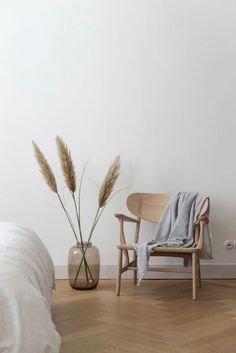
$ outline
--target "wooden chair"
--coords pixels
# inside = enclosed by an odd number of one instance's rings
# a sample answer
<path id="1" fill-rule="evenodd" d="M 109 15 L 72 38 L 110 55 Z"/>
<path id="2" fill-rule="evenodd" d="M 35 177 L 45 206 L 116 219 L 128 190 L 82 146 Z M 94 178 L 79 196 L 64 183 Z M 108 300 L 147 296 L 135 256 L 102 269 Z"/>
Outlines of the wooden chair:
<path id="1" fill-rule="evenodd" d="M 133 245 L 126 244 L 124 229 L 124 222 L 131 222 L 136 225 L 135 230 L 134 243 L 138 243 L 141 220 L 144 220 L 158 223 L 166 207 L 170 197 L 170 194 L 138 193 L 132 193 L 127 199 L 127 206 L 130 212 L 138 218 L 134 218 L 121 214 L 115 214 L 115 217 L 120 221 L 120 245 L 117 247 L 119 251 L 118 270 L 118 275 L 116 289 L 117 296 L 120 296 L 121 276 L 125 271 L 132 270 L 134 273 L 134 284 L 137 284 L 137 255 Z M 200 260 L 199 261 L 200 254 L 203 244 L 203 233 L 204 225 L 208 223 L 209 207 L 209 198 L 206 198 L 195 223 L 194 233 L 196 246 L 188 248 L 178 247 L 179 248 L 163 247 L 156 247 L 150 256 L 156 256 L 179 257 L 186 259 L 192 258 L 192 268 L 181 267 L 176 269 L 166 268 L 149 267 L 147 271 L 172 272 L 177 272 L 186 273 L 192 272 L 192 294 L 193 300 L 196 300 L 197 283 L 199 288 L 201 287 Z M 129 258 L 129 251 L 133 251 L 133 257 L 131 261 Z"/>

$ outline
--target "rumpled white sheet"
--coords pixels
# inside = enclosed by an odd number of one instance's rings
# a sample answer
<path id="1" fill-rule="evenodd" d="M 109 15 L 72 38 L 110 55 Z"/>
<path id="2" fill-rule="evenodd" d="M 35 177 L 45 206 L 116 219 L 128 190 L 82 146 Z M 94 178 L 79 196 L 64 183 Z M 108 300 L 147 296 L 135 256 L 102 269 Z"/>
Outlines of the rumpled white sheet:
<path id="1" fill-rule="evenodd" d="M 51 317 L 51 306 L 52 288 L 54 284 L 54 267 L 50 256 L 47 250 L 35 233 L 19 225 L 11 223 L 0 222 L 0 353 L 57 353 L 60 351 L 61 339 L 55 328 L 54 324 Z"/>

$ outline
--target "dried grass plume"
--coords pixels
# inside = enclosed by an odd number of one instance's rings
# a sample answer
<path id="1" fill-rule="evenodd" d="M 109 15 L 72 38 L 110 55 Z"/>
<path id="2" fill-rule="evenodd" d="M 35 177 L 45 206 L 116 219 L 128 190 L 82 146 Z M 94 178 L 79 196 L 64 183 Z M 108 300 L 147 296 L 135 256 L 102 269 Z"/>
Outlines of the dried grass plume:
<path id="1" fill-rule="evenodd" d="M 57 187 L 56 180 L 51 168 L 43 154 L 37 144 L 33 141 L 32 141 L 34 152 L 35 157 L 40 167 L 40 170 L 46 182 L 49 187 L 53 192 L 57 193 Z"/>
<path id="2" fill-rule="evenodd" d="M 113 190 L 115 184 L 119 176 L 120 172 L 120 158 L 118 155 L 114 160 L 110 166 L 102 184 L 99 191 L 99 206 L 100 208 L 104 206 L 105 206 L 106 203 Z"/>
<path id="3" fill-rule="evenodd" d="M 65 180 L 65 182 L 70 191 L 74 193 L 76 190 L 76 178 L 74 165 L 72 160 L 70 151 L 66 144 L 64 143 L 63 139 L 58 136 L 56 136 L 56 140 L 57 150 L 63 175 Z"/>

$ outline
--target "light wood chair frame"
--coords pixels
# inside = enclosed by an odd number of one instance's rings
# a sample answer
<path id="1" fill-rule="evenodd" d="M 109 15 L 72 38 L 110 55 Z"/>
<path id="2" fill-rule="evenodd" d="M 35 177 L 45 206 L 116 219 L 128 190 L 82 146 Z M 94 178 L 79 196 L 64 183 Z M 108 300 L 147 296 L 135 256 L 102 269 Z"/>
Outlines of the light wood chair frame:
<path id="1" fill-rule="evenodd" d="M 117 246 L 119 254 L 118 259 L 118 269 L 116 289 L 116 295 L 119 296 L 121 288 L 121 277 L 123 273 L 129 270 L 133 270 L 133 278 L 134 284 L 137 284 L 137 257 L 134 245 L 127 245 L 124 229 L 124 223 L 129 222 L 133 223 L 135 227 L 134 243 L 138 243 L 140 230 L 141 220 L 143 219 L 149 221 L 158 223 L 164 211 L 169 200 L 170 194 L 135 193 L 132 193 L 127 199 L 127 206 L 130 212 L 136 216 L 137 218 L 130 217 L 122 214 L 114 214 L 120 224 L 120 244 Z M 210 202 L 207 197 L 198 215 L 194 225 L 195 245 L 194 247 L 185 248 L 181 247 L 177 248 L 163 247 L 156 247 L 150 256 L 179 257 L 185 259 L 192 259 L 192 267 L 167 268 L 153 267 L 149 266 L 148 271 L 162 272 L 187 273 L 192 273 L 192 299 L 196 301 L 197 295 L 197 287 L 201 287 L 200 254 L 203 245 L 204 227 L 209 221 L 209 210 Z M 130 261 L 129 251 L 133 251 L 133 256 Z"/>

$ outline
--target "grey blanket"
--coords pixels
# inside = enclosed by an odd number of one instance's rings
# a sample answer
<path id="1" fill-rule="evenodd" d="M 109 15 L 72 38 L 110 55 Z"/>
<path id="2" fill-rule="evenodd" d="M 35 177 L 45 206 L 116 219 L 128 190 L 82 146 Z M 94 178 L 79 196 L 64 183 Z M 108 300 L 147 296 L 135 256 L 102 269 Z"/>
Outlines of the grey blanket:
<path id="1" fill-rule="evenodd" d="M 156 246 L 170 247 L 190 247 L 195 246 L 194 233 L 194 223 L 206 198 L 205 196 L 202 196 L 197 193 L 187 192 L 179 192 L 171 196 L 170 200 L 157 228 L 152 240 L 143 243 L 135 244 L 135 248 L 137 253 L 138 278 L 140 283 L 148 267 L 148 263 L 150 254 Z M 204 237 L 203 248 L 200 257 L 206 259 L 212 259 L 212 250 L 211 237 L 208 224 L 204 228 Z"/>

